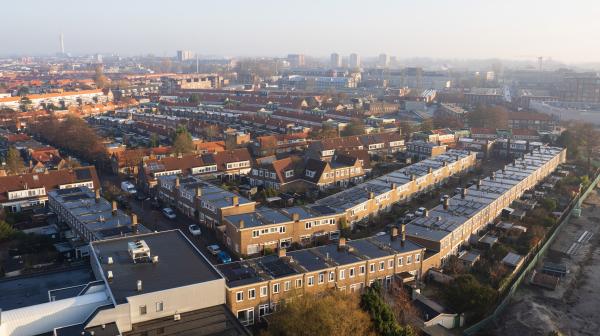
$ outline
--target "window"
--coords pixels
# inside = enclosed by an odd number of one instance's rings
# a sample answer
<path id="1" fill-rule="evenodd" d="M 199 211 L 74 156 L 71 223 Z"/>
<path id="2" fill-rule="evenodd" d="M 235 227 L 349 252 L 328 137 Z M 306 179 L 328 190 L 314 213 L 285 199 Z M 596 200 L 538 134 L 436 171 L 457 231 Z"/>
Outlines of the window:
<path id="1" fill-rule="evenodd" d="M 302 286 L 302 279 L 296 279 L 296 288 L 301 288 Z"/>
<path id="2" fill-rule="evenodd" d="M 291 288 L 291 281 L 286 281 L 284 284 L 284 291 L 289 291 Z"/>
<path id="3" fill-rule="evenodd" d="M 252 233 L 252 237 L 255 238 L 260 236 L 260 231 L 258 230 L 253 230 Z"/>
<path id="4" fill-rule="evenodd" d="M 420 254 L 416 254 L 415 257 L 415 261 L 416 263 L 420 262 Z"/>
<path id="5" fill-rule="evenodd" d="M 306 222 L 305 224 L 305 228 L 308 229 L 310 229 L 312 226 L 312 222 Z"/>
<path id="6" fill-rule="evenodd" d="M 390 269 L 394 267 L 394 260 L 392 259 L 391 258 L 388 262 L 388 268 L 390 268 Z"/>
<path id="7" fill-rule="evenodd" d="M 249 289 L 248 292 L 248 299 L 251 300 L 256 298 L 256 296 L 255 289 Z"/>
<path id="8" fill-rule="evenodd" d="M 308 286 L 313 286 L 314 284 L 314 276 L 310 276 L 309 278 L 308 276 L 307 282 Z"/>
<path id="9" fill-rule="evenodd" d="M 355 270 L 354 268 L 350 268 L 349 271 L 349 277 L 352 278 L 355 276 Z"/>
<path id="10" fill-rule="evenodd" d="M 365 274 L 366 268 L 364 265 L 361 265 L 359 268 L 359 274 L 361 275 Z"/>
<path id="11" fill-rule="evenodd" d="M 280 284 L 276 283 L 278 284 L 273 284 L 273 290 L 272 290 L 274 294 L 279 293 L 280 289 Z"/>
<path id="12" fill-rule="evenodd" d="M 320 273 L 318 276 L 318 283 L 320 284 L 324 283 L 324 278 L 325 274 L 324 273 Z"/>
<path id="13" fill-rule="evenodd" d="M 240 302 L 243 301 L 243 292 L 241 291 L 237 292 L 236 293 L 236 302 Z"/>
<path id="14" fill-rule="evenodd" d="M 258 316 L 261 317 L 270 314 L 269 306 L 268 304 L 258 305 Z"/>
<path id="15" fill-rule="evenodd" d="M 331 282 L 335 280 L 335 274 L 332 270 L 329 274 L 329 282 Z"/>
<path id="16" fill-rule="evenodd" d="M 398 260 L 398 266 L 402 266 L 403 264 L 403 257 L 399 257 Z"/>
<path id="17" fill-rule="evenodd" d="M 285 177 L 288 178 L 292 177 L 294 175 L 294 171 L 293 170 L 289 170 L 285 172 Z"/>
<path id="18" fill-rule="evenodd" d="M 406 264 L 407 262 L 407 264 L 411 264 L 412 260 L 412 256 L 407 256 Z"/>
<path id="19" fill-rule="evenodd" d="M 161 300 L 160 302 L 156 302 L 156 312 L 162 312 L 164 309 L 164 304 Z"/>
<path id="20" fill-rule="evenodd" d="M 263 286 L 261 287 L 260 288 L 260 296 L 262 297 L 266 297 L 267 295 L 267 286 Z"/>
<path id="21" fill-rule="evenodd" d="M 369 265 L 370 269 L 370 273 L 376 272 L 375 271 L 375 265 L 376 264 L 372 263 Z"/>
<path id="22" fill-rule="evenodd" d="M 380 271 L 385 269 L 385 263 L 384 261 L 380 261 L 379 268 Z"/>
<path id="23" fill-rule="evenodd" d="M 339 279 L 341 280 L 345 279 L 345 270 L 340 270 L 339 273 Z"/>
<path id="24" fill-rule="evenodd" d="M 285 233 L 286 231 L 286 227 L 284 226 L 280 226 L 279 229 L 279 233 Z"/>
<path id="25" fill-rule="evenodd" d="M 147 307 L 148 306 L 144 305 L 139 307 L 140 315 L 146 315 L 147 313 Z"/>

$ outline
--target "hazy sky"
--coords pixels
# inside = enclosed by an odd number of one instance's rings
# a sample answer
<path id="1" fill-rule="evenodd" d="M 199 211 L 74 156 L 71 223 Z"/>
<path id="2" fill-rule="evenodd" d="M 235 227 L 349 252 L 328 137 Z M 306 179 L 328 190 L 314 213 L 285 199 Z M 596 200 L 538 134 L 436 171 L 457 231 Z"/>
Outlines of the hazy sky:
<path id="1" fill-rule="evenodd" d="M 59 51 L 59 33 L 63 31 L 66 51 L 73 53 L 117 52 L 124 55 L 153 53 L 172 57 L 177 49 L 188 49 L 204 55 L 247 56 L 282 56 L 292 52 L 325 57 L 335 51 L 344 55 L 355 52 L 367 57 L 383 52 L 403 58 L 416 57 L 452 58 L 486 58 L 533 59 L 538 55 L 568 62 L 600 62 L 600 0 L 594 0 L 371 0 L 309 0 L 299 1 L 277 0 L 212 0 L 208 1 L 154 0 L 105 0 L 99 1 L 77 0 L 8 0 L 1 6 L 3 14 L 0 23 L 0 54 L 47 54 Z"/>

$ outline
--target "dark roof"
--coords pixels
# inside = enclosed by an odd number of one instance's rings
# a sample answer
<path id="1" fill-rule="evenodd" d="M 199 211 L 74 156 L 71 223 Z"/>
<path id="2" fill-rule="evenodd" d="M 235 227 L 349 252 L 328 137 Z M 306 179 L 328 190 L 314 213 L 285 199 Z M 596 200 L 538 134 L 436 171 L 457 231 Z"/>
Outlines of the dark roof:
<path id="1" fill-rule="evenodd" d="M 93 247 L 99 262 L 105 275 L 109 270 L 113 272 L 114 276 L 113 280 L 109 282 L 109 286 L 115 300 L 118 304 L 126 302 L 128 297 L 143 293 L 159 291 L 223 278 L 208 261 L 189 241 L 179 230 L 172 230 L 129 237 L 93 242 Z M 160 257 L 158 263 L 134 263 L 128 252 L 128 243 L 143 239 L 149 247 L 151 255 Z M 143 290 L 139 293 L 136 289 L 138 279 L 142 281 Z M 113 264 L 109 265 L 107 261 L 109 256 L 113 258 Z"/>

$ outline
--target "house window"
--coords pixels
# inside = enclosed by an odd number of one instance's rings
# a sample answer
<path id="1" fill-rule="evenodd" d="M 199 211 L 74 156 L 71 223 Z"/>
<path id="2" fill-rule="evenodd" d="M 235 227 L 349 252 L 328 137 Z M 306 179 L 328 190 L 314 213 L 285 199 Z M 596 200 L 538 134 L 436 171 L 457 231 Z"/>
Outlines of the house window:
<path id="1" fill-rule="evenodd" d="M 388 262 L 388 268 L 390 268 L 390 269 L 394 267 L 394 260 L 392 259 L 391 258 Z"/>
<path id="2" fill-rule="evenodd" d="M 407 256 L 407 261 L 406 262 L 407 264 L 411 264 L 412 260 L 412 256 Z"/>
<path id="3" fill-rule="evenodd" d="M 365 270 L 366 272 L 365 268 L 367 268 L 363 265 L 362 264 L 359 268 L 359 274 L 361 275 L 365 274 Z"/>
<path id="4" fill-rule="evenodd" d="M 376 272 L 375 271 L 375 265 L 376 264 L 372 263 L 369 265 L 370 269 L 370 273 Z"/>
<path id="5" fill-rule="evenodd" d="M 293 177 L 294 173 L 294 171 L 293 170 L 289 170 L 285 172 L 285 177 L 288 178 Z"/>
<path id="6" fill-rule="evenodd" d="M 320 273 L 318 276 L 318 283 L 320 284 L 324 283 L 324 278 L 325 274 L 324 273 Z"/>
<path id="7" fill-rule="evenodd" d="M 269 314 L 270 313 L 269 306 L 268 304 L 258 305 L 258 316 L 261 317 Z"/>
<path id="8" fill-rule="evenodd" d="M 289 291 L 291 288 L 291 281 L 286 281 L 284 284 L 284 291 Z"/>
<path id="9" fill-rule="evenodd" d="M 345 279 L 345 270 L 340 270 L 339 273 L 339 279 L 341 280 Z"/>
<path id="10" fill-rule="evenodd" d="M 273 284 L 273 293 L 275 294 L 279 293 L 280 289 L 280 284 L 276 283 L 278 284 Z"/>
<path id="11" fill-rule="evenodd" d="M 379 269 L 380 271 L 385 269 L 385 262 L 383 261 L 381 261 L 379 267 Z"/>
<path id="12" fill-rule="evenodd" d="M 162 312 L 164 309 L 164 304 L 161 300 L 160 302 L 156 302 L 156 312 Z"/>
<path id="13" fill-rule="evenodd" d="M 255 299 L 256 296 L 255 289 L 249 289 L 248 292 L 248 299 L 253 300 L 251 299 Z"/>
<path id="14" fill-rule="evenodd" d="M 350 268 L 349 271 L 349 277 L 352 278 L 355 276 L 355 270 L 354 268 Z"/>
<path id="15" fill-rule="evenodd" d="M 415 261 L 416 263 L 420 262 L 420 254 L 416 254 L 415 257 Z"/>
<path id="16" fill-rule="evenodd" d="M 308 229 L 310 229 L 312 226 L 312 222 L 306 222 L 305 224 L 305 228 Z"/>
<path id="17" fill-rule="evenodd" d="M 237 292 L 236 293 L 236 302 L 240 302 L 243 301 L 243 292 L 241 291 Z"/>
<path id="18" fill-rule="evenodd" d="M 403 264 L 403 257 L 399 257 L 398 260 L 398 266 L 402 266 Z"/>
<path id="19" fill-rule="evenodd" d="M 308 276 L 307 282 L 308 286 L 313 286 L 314 284 L 314 276 L 310 276 L 309 278 Z"/>
<path id="20" fill-rule="evenodd" d="M 139 307 L 140 315 L 146 315 L 147 313 L 147 307 L 148 306 L 144 305 Z"/>
<path id="21" fill-rule="evenodd" d="M 252 233 L 252 237 L 255 238 L 260 236 L 260 231 L 258 230 L 253 230 Z"/>
<path id="22" fill-rule="evenodd" d="M 302 279 L 296 279 L 296 288 L 301 288 L 302 286 Z"/>
<path id="23" fill-rule="evenodd" d="M 260 288 L 260 296 L 262 297 L 266 297 L 267 295 L 267 286 L 263 286 L 261 287 Z"/>

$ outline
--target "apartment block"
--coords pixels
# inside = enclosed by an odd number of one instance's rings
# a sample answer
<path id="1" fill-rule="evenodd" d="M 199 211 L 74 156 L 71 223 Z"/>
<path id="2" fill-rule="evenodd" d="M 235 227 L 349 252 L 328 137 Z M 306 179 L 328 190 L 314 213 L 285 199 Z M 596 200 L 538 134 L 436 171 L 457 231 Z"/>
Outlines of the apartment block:
<path id="1" fill-rule="evenodd" d="M 406 155 L 417 160 L 422 160 L 430 157 L 434 157 L 444 153 L 447 147 L 446 145 L 438 145 L 437 143 L 427 142 L 421 140 L 418 140 L 407 143 L 406 148 Z"/>
<path id="2" fill-rule="evenodd" d="M 305 293 L 318 293 L 331 289 L 349 292 L 357 292 L 377 281 L 387 285 L 394 281 L 408 282 L 420 277 L 422 270 L 421 262 L 424 257 L 425 249 L 409 241 L 396 229 L 389 235 L 374 237 L 347 242 L 342 237 L 338 243 L 286 253 L 286 249 L 280 249 L 277 254 L 216 266 L 226 279 L 226 304 L 243 325 L 250 325 L 276 310 L 279 304 Z"/>
<path id="3" fill-rule="evenodd" d="M 541 147 L 535 150 L 492 174 L 488 178 L 480 180 L 472 187 L 463 189 L 461 194 L 448 199 L 442 204 L 426 212 L 424 216 L 415 219 L 406 226 L 406 232 L 408 239 L 435 252 L 425 262 L 428 268 L 441 266 L 449 255 L 458 253 L 460 247 L 468 242 L 470 237 L 476 234 L 493 221 L 500 214 L 503 209 L 554 171 L 558 165 L 566 161 L 566 149 L 551 147 Z"/>

